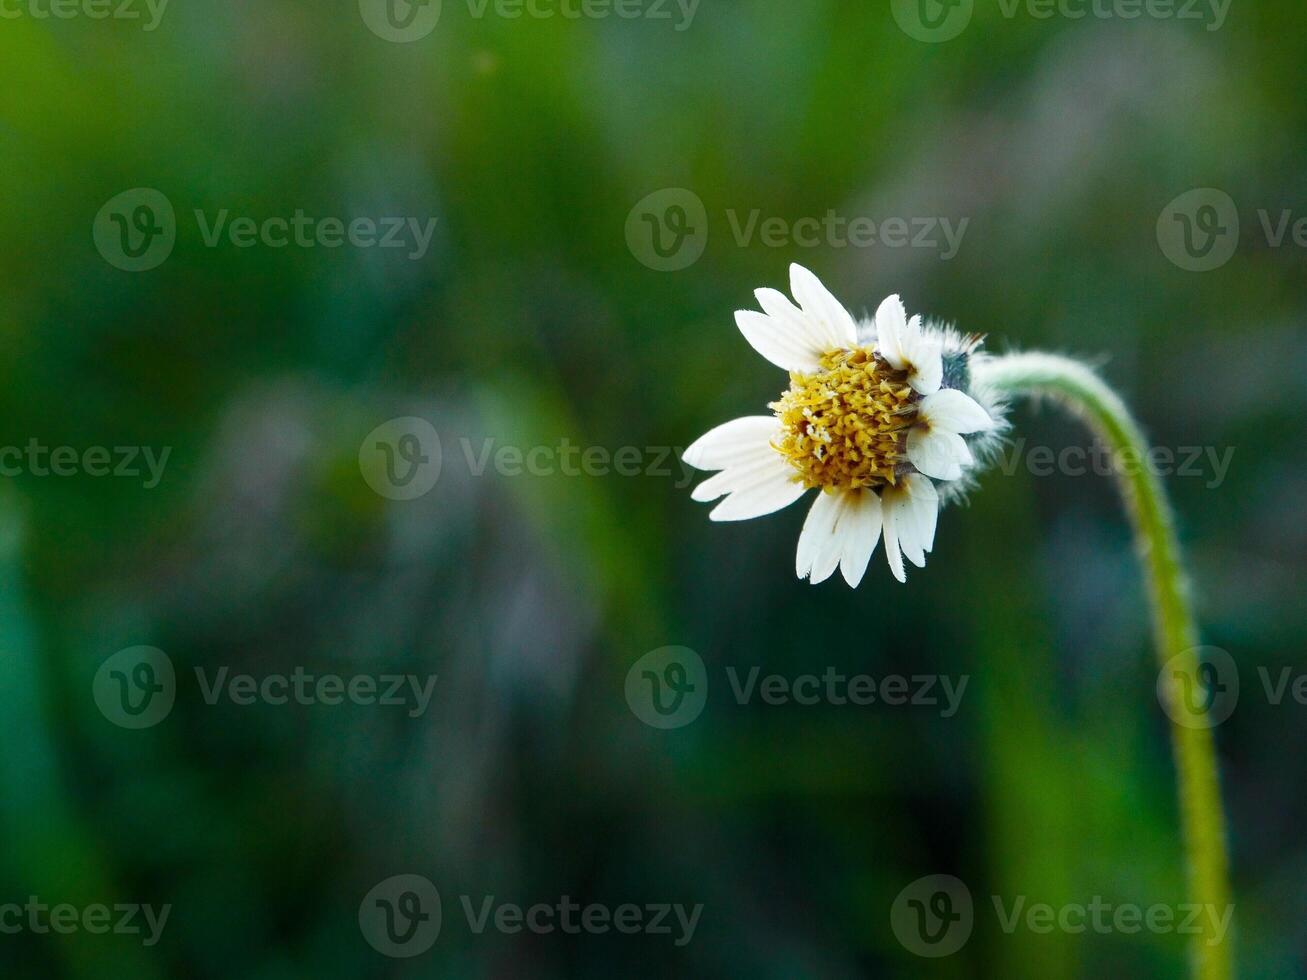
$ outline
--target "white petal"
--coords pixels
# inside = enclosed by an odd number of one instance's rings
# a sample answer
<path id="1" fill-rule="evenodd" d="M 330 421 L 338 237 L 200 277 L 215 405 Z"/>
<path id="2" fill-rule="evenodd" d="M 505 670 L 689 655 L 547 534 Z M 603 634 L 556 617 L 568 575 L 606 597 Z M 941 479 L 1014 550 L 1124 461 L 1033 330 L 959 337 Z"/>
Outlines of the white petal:
<path id="1" fill-rule="evenodd" d="M 914 565 L 919 568 L 924 567 L 925 561 L 925 552 L 913 535 L 910 522 L 906 518 L 906 513 L 904 507 L 896 508 L 895 521 L 895 526 L 900 547 L 904 556 Z"/>
<path id="2" fill-rule="evenodd" d="M 908 381 L 912 388 L 920 393 L 928 395 L 938 390 L 942 382 L 943 369 L 942 354 L 942 339 L 935 335 L 927 333 L 922 329 L 920 316 L 914 316 L 909 322 L 900 339 L 903 360 L 909 373 Z"/>
<path id="3" fill-rule="evenodd" d="M 841 571 L 849 587 L 856 588 L 862 579 L 871 556 L 880 537 L 882 525 L 882 503 L 880 497 L 870 490 L 865 490 L 852 496 L 840 526 L 843 539 L 843 549 L 840 564 Z"/>
<path id="4" fill-rule="evenodd" d="M 918 407 L 920 415 L 932 429 L 941 429 L 957 433 L 968 433 L 985 430 L 992 426 L 992 420 L 983 407 L 972 397 L 956 389 L 942 389 L 926 396 Z"/>
<path id="5" fill-rule="evenodd" d="M 691 493 L 692 499 L 698 502 L 708 502 L 716 499 L 732 489 L 729 480 L 724 479 L 730 475 L 730 470 L 723 470 L 696 486 Z"/>
<path id="6" fill-rule="evenodd" d="M 906 578 L 896 523 L 896 510 L 890 497 L 891 491 L 887 489 L 883 494 L 882 508 L 883 512 L 883 532 L 887 562 L 895 578 L 902 583 L 906 583 Z"/>
<path id="7" fill-rule="evenodd" d="M 924 567 L 926 554 L 932 549 L 938 514 L 938 493 L 930 480 L 919 474 L 910 474 L 896 487 L 887 487 L 883 492 L 883 517 L 887 556 L 891 569 L 900 581 L 906 581 L 900 551 L 917 567 Z"/>
<path id="8" fill-rule="evenodd" d="M 820 324 L 796 306 L 780 291 L 769 288 L 755 289 L 755 296 L 764 312 L 786 330 L 794 335 L 805 350 L 817 358 L 832 349 L 829 340 Z"/>
<path id="9" fill-rule="evenodd" d="M 830 292 L 813 273 L 796 263 L 790 266 L 792 294 L 803 310 L 820 328 L 830 345 L 827 350 L 842 348 L 849 349 L 856 346 L 856 326 L 852 317 L 845 308 Z"/>
<path id="10" fill-rule="evenodd" d="M 711 501 L 727 493 L 749 484 L 760 475 L 766 475 L 774 470 L 774 459 L 777 454 L 769 446 L 756 458 L 751 458 L 747 461 L 730 465 L 698 485 L 692 492 L 692 499 L 701 502 Z"/>
<path id="11" fill-rule="evenodd" d="M 899 497 L 896 523 L 900 545 L 904 552 L 918 567 L 924 567 L 924 554 L 932 550 L 938 515 L 938 494 L 932 482 L 921 474 L 911 474 L 903 480 Z"/>
<path id="12" fill-rule="evenodd" d="M 842 495 L 820 491 L 814 501 L 805 520 L 799 539 L 796 554 L 796 574 L 801 579 L 806 578 L 812 569 L 814 561 L 834 532 L 836 521 L 839 515 Z"/>
<path id="13" fill-rule="evenodd" d="M 821 583 L 830 577 L 838 566 L 844 550 L 845 521 L 851 497 L 846 493 L 837 491 L 832 494 L 826 494 L 834 499 L 834 514 L 831 520 L 830 533 L 819 538 L 817 550 L 813 557 L 809 580 L 814 585 Z"/>
<path id="14" fill-rule="evenodd" d="M 906 449 L 908 460 L 920 471 L 930 477 L 942 480 L 957 480 L 962 474 L 962 467 L 973 462 L 972 454 L 961 436 L 953 432 L 922 426 L 915 426 L 908 431 Z"/>
<path id="15" fill-rule="evenodd" d="M 786 371 L 813 372 L 818 369 L 819 354 L 814 354 L 806 336 L 791 329 L 782 322 L 755 311 L 736 311 L 736 324 L 750 345 L 767 360 Z"/>
<path id="16" fill-rule="evenodd" d="M 784 457 L 775 454 L 776 461 L 773 465 L 754 472 L 731 491 L 709 514 L 711 521 L 734 521 L 752 519 L 781 509 L 798 499 L 807 490 L 794 469 Z"/>
<path id="17" fill-rule="evenodd" d="M 902 346 L 902 336 L 907 329 L 906 312 L 900 297 L 896 293 L 886 298 L 878 308 L 875 318 L 877 333 L 877 348 L 881 355 L 896 369 L 903 370 L 905 363 Z"/>
<path id="18" fill-rule="evenodd" d="M 761 457 L 763 449 L 770 450 L 770 442 L 780 434 L 780 422 L 773 416 L 750 416 L 735 419 L 717 426 L 693 442 L 682 454 L 682 459 L 690 465 L 702 470 L 716 470 Z"/>

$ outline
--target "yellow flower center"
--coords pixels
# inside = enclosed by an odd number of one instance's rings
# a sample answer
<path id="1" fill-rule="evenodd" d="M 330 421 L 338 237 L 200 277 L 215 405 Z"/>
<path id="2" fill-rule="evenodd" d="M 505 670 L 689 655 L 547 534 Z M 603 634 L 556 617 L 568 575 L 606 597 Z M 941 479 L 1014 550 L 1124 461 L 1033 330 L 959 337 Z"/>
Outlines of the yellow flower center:
<path id="1" fill-rule="evenodd" d="M 807 487 L 835 489 L 871 488 L 896 483 L 896 468 L 903 459 L 907 431 L 916 416 L 916 395 L 906 381 L 907 373 L 893 368 L 870 348 L 831 351 L 820 358 L 820 371 L 810 374 L 791 372 L 791 386 L 771 407 L 783 424 L 783 437 L 772 446 L 790 461 Z"/>

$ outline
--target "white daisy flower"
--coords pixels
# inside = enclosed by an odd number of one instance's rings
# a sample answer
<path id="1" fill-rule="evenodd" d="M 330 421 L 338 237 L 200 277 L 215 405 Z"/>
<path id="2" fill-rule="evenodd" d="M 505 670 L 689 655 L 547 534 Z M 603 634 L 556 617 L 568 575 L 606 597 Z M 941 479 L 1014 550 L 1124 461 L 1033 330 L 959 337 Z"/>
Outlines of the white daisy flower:
<path id="1" fill-rule="evenodd" d="M 763 312 L 739 311 L 735 319 L 746 340 L 760 355 L 790 373 L 790 385 L 766 416 L 742 417 L 713 428 L 684 451 L 683 460 L 698 469 L 719 471 L 692 491 L 698 502 L 723 498 L 709 514 L 714 521 L 744 520 L 771 513 L 792 503 L 813 487 L 819 491 L 801 531 L 796 558 L 796 573 L 815 584 L 829 578 L 838 566 L 849 586 L 857 587 L 882 534 L 889 566 L 898 581 L 906 581 L 903 558 L 922 568 L 933 544 L 941 491 L 934 481 L 966 481 L 981 440 L 992 440 L 1000 426 L 993 403 L 988 411 L 969 389 L 970 365 L 981 340 L 923 324 L 919 315 L 909 320 L 897 294 L 882 302 L 873 320 L 860 325 L 809 270 L 791 265 L 791 289 L 798 306 L 777 290 L 760 289 L 755 293 Z"/>

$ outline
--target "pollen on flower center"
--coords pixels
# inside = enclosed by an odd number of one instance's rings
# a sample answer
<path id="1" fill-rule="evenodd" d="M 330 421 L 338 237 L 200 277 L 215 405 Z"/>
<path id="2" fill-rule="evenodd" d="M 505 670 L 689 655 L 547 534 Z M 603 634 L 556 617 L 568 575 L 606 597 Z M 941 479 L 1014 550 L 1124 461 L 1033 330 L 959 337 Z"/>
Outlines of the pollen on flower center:
<path id="1" fill-rule="evenodd" d="M 868 347 L 831 351 L 820 358 L 820 371 L 809 374 L 791 372 L 791 387 L 771 406 L 782 423 L 783 435 L 772 446 L 794 466 L 806 486 L 833 489 L 873 488 L 896 483 L 897 466 L 905 460 L 906 435 L 916 416 L 918 397 L 907 382 L 907 371 L 897 370 Z"/>

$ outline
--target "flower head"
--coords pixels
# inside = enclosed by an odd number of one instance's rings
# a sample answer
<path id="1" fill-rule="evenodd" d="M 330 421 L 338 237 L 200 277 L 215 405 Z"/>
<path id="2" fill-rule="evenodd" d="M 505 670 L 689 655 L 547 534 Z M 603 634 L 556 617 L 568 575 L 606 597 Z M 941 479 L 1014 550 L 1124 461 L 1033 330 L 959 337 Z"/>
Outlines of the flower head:
<path id="1" fill-rule="evenodd" d="M 684 452 L 685 461 L 699 469 L 719 471 L 692 491 L 695 501 L 721 500 L 709 515 L 715 521 L 749 519 L 782 509 L 814 487 L 819 490 L 799 537 L 796 574 L 818 584 L 839 568 L 850 586 L 857 586 L 882 535 L 890 568 L 899 581 L 905 581 L 903 557 L 921 568 L 933 545 L 938 508 L 953 484 L 962 485 L 977 461 L 974 450 L 1000 428 L 995 404 L 984 407 L 970 388 L 970 366 L 981 340 L 909 319 L 897 294 L 882 302 L 873 320 L 859 324 L 810 271 L 791 265 L 791 288 L 797 305 L 775 289 L 759 289 L 756 295 L 763 312 L 741 311 L 735 315 L 738 327 L 755 351 L 790 374 L 789 388 L 770 405 L 773 415 L 743 417 L 711 429 Z"/>

